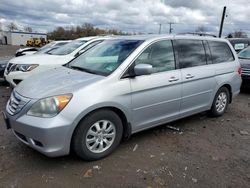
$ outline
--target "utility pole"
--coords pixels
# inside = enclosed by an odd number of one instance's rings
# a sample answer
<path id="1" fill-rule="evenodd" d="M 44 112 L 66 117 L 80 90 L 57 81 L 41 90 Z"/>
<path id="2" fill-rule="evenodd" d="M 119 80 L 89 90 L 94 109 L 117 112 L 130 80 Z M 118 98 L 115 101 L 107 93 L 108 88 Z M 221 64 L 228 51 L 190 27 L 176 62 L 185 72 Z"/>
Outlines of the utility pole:
<path id="1" fill-rule="evenodd" d="M 160 22 L 159 27 L 159 34 L 161 34 L 161 28 L 162 24 Z"/>
<path id="2" fill-rule="evenodd" d="M 220 27 L 219 34 L 219 38 L 221 38 L 223 28 L 224 20 L 226 12 L 226 6 L 224 6 L 222 15 Z"/>
<path id="3" fill-rule="evenodd" d="M 169 34 L 171 34 L 173 29 L 172 26 L 172 24 L 175 24 L 171 22 L 169 24 Z"/>

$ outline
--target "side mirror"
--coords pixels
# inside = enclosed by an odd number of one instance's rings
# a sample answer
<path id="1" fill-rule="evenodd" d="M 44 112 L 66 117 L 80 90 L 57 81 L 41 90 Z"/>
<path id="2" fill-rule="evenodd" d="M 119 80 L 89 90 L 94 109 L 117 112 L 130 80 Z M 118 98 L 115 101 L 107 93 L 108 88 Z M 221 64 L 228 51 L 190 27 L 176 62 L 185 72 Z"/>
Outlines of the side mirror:
<path id="1" fill-rule="evenodd" d="M 152 65 L 148 64 L 139 64 L 134 67 L 134 72 L 136 76 L 145 75 L 149 75 L 151 74 L 153 69 Z"/>

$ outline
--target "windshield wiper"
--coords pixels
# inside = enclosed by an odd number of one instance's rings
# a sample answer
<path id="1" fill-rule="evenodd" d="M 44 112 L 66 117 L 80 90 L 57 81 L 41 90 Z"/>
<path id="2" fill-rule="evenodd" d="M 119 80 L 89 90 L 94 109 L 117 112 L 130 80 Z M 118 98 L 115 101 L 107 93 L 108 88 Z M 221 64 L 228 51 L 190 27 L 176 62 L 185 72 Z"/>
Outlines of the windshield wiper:
<path id="1" fill-rule="evenodd" d="M 244 57 L 237 57 L 240 59 L 250 59 L 250 58 Z"/>
<path id="2" fill-rule="evenodd" d="M 69 68 L 82 71 L 93 74 L 98 74 L 96 72 L 88 69 L 76 66 L 69 66 Z"/>

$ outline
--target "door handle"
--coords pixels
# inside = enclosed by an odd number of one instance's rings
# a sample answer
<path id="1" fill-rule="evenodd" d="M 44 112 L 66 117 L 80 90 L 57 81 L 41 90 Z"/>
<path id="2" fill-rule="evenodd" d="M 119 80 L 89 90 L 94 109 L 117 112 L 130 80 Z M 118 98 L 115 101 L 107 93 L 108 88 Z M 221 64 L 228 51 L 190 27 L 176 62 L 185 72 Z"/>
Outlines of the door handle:
<path id="1" fill-rule="evenodd" d="M 186 79 L 189 79 L 194 77 L 194 75 L 188 74 L 186 75 Z"/>
<path id="2" fill-rule="evenodd" d="M 167 81 L 171 82 L 178 81 L 180 79 L 175 77 L 169 77 L 171 78 Z"/>

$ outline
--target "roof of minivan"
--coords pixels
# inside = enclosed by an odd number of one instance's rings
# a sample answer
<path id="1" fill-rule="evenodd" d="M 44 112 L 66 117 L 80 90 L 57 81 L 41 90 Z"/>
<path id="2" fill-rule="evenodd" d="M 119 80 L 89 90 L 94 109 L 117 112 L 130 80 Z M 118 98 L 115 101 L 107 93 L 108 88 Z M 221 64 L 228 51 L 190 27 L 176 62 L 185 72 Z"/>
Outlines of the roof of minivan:
<path id="1" fill-rule="evenodd" d="M 75 39 L 75 40 L 79 40 L 83 41 L 83 40 L 87 41 L 97 38 L 99 36 L 93 36 L 89 37 L 83 37 Z"/>
<path id="2" fill-rule="evenodd" d="M 220 41 L 224 41 L 227 42 L 227 40 L 226 39 L 218 38 L 207 36 L 191 36 L 185 35 L 163 34 L 158 35 L 152 34 L 148 34 L 150 35 L 136 35 L 118 36 L 114 36 L 108 39 L 109 40 L 117 39 L 132 40 L 145 40 L 145 41 L 161 39 L 187 39 L 204 40 Z"/>

